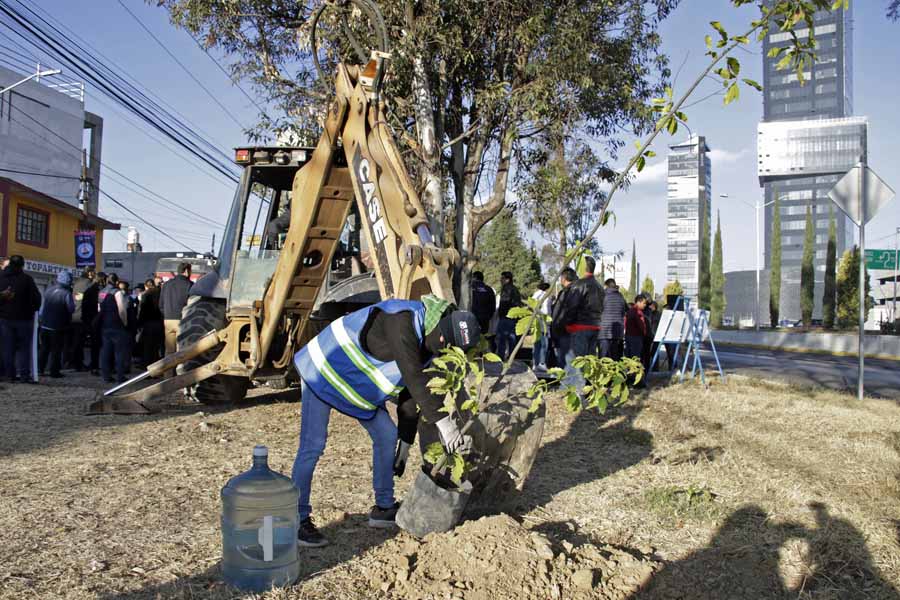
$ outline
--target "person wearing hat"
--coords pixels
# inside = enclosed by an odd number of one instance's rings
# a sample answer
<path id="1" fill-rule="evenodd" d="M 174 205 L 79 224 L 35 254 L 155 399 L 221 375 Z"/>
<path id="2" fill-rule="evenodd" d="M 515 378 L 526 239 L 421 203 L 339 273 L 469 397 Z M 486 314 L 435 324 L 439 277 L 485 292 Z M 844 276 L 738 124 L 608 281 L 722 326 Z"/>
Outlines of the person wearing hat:
<path id="1" fill-rule="evenodd" d="M 72 316 L 75 310 L 75 303 L 73 293 L 73 277 L 69 271 L 62 271 L 57 276 L 57 281 L 45 290 L 42 305 L 40 311 L 40 328 L 38 364 L 38 370 L 42 376 L 49 363 L 50 378 L 59 378 L 63 377 L 61 370 L 62 359 L 65 346 L 65 336 L 71 326 Z"/>
<path id="2" fill-rule="evenodd" d="M 459 449 L 465 441 L 454 418 L 442 412 L 443 398 L 432 393 L 426 385 L 431 376 L 425 372 L 432 359 L 442 348 L 452 345 L 467 350 L 478 344 L 481 333 L 477 318 L 471 312 L 455 310 L 449 302 L 426 295 L 420 300 L 387 300 L 359 310 L 334 321 L 301 349 L 294 357 L 294 364 L 301 378 L 301 421 L 299 447 L 292 471 L 292 479 L 300 492 L 298 544 L 305 546 L 323 546 L 329 543 L 311 521 L 310 489 L 314 470 L 327 442 L 327 429 L 332 408 L 357 419 L 371 436 L 373 449 L 373 483 L 375 502 L 369 516 L 369 526 L 376 527 L 393 527 L 399 505 L 394 496 L 393 475 L 403 471 L 409 448 L 415 437 L 419 419 L 423 420 L 420 444 L 436 438 L 449 453 Z M 398 403 L 399 432 L 385 407 L 388 400 Z"/>

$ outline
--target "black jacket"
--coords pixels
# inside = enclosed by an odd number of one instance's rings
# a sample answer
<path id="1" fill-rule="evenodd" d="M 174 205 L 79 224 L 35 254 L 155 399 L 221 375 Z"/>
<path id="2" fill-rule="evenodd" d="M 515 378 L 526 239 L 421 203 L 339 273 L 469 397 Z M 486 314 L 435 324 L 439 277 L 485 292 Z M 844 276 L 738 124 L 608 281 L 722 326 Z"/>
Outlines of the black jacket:
<path id="1" fill-rule="evenodd" d="M 183 308 L 186 306 L 192 284 L 189 278 L 179 275 L 174 278 L 164 283 L 161 288 L 159 306 L 165 320 L 176 320 L 180 321 Z"/>
<path id="2" fill-rule="evenodd" d="M 502 285 L 498 310 L 498 316 L 501 318 L 508 318 L 508 311 L 513 308 L 522 306 L 522 301 L 520 293 L 516 286 L 511 283 Z"/>
<path id="3" fill-rule="evenodd" d="M 593 276 L 586 276 L 571 284 L 568 302 L 572 304 L 572 318 L 569 324 L 588 325 L 602 327 L 603 301 L 603 291 L 599 284 Z"/>
<path id="4" fill-rule="evenodd" d="M 72 316 L 72 321 L 76 323 L 81 322 L 89 325 L 97 311 L 96 307 L 97 303 L 96 292 L 93 296 L 93 308 L 90 307 L 90 297 L 86 295 L 92 287 L 97 287 L 95 283 L 86 277 L 79 277 L 74 280 L 72 289 L 75 306 L 75 310 Z M 88 298 L 88 307 L 85 306 L 85 298 Z"/>
<path id="5" fill-rule="evenodd" d="M 491 288 L 482 281 L 473 280 L 471 284 L 471 310 L 484 328 L 483 323 L 489 322 L 496 310 L 496 296 L 492 288 Z"/>
<path id="6" fill-rule="evenodd" d="M 0 274 L 0 319 L 17 320 L 32 320 L 35 312 L 41 307 L 41 295 L 33 279 L 20 268 L 14 268 L 8 265 Z"/>
<path id="7" fill-rule="evenodd" d="M 159 305 L 160 297 L 160 290 L 157 288 L 150 290 L 141 295 L 138 310 L 138 324 L 142 326 L 148 323 L 161 322 L 163 318 Z"/>
<path id="8" fill-rule="evenodd" d="M 552 307 L 551 312 L 551 323 L 550 327 L 551 335 L 554 339 L 558 339 L 566 334 L 565 327 L 571 322 L 572 314 L 572 305 L 568 302 L 572 285 L 569 286 L 560 290 Z"/>
<path id="9" fill-rule="evenodd" d="M 602 319 L 600 337 L 602 339 L 624 339 L 624 318 L 628 310 L 627 304 L 618 287 L 605 289 L 605 294 L 602 313 Z"/>
<path id="10" fill-rule="evenodd" d="M 424 371 L 427 365 L 441 345 L 439 341 L 440 334 L 437 328 L 421 341 L 414 327 L 412 313 L 407 311 L 391 314 L 374 309 L 360 336 L 365 351 L 380 361 L 396 361 L 406 387 L 397 399 L 401 408 L 405 406 L 407 410 L 398 410 L 398 426 L 400 438 L 410 443 L 415 435 L 416 422 L 420 413 L 431 425 L 447 415 L 439 411 L 443 405 L 443 398 L 432 393 L 426 385 L 433 375 Z M 411 405 L 418 407 L 418 411 L 408 409 Z"/>

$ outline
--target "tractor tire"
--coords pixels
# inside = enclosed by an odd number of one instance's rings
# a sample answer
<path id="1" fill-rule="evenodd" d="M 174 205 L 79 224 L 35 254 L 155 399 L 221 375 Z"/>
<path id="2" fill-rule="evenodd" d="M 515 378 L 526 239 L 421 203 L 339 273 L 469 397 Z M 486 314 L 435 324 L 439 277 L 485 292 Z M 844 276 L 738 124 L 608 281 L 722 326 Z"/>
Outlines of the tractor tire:
<path id="1" fill-rule="evenodd" d="M 177 342 L 177 350 L 182 350 L 192 345 L 209 332 L 223 328 L 226 324 L 225 313 L 225 304 L 222 300 L 199 297 L 191 297 L 182 314 Z M 250 386 L 249 378 L 223 375 L 217 375 L 196 384 L 193 393 L 195 398 L 203 404 L 212 405 L 230 404 L 243 400 Z M 186 372 L 206 364 L 214 360 L 224 345 L 220 345 L 196 358 L 186 362 L 179 368 Z"/>

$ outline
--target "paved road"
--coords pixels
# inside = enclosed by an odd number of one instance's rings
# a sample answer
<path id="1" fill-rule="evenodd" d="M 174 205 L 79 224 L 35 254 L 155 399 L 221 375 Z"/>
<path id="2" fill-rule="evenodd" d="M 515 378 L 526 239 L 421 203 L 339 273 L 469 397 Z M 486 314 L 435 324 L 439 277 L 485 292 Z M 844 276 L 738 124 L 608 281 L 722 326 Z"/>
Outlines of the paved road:
<path id="1" fill-rule="evenodd" d="M 723 368 L 727 373 L 737 373 L 750 376 L 757 375 L 770 379 L 784 381 L 801 385 L 823 386 L 835 389 L 856 392 L 858 364 L 856 357 L 842 357 L 816 354 L 773 351 L 727 346 L 719 346 L 718 353 Z M 865 382 L 867 395 L 900 400 L 900 361 L 865 359 Z M 702 355 L 705 366 L 714 368 L 711 352 L 705 351 Z"/>

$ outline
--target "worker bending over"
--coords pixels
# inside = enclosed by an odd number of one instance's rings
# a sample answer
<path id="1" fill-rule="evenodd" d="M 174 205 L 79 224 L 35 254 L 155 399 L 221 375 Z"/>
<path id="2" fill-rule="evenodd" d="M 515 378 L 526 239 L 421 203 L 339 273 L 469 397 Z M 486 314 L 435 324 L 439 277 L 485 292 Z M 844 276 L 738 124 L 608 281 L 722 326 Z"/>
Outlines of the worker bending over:
<path id="1" fill-rule="evenodd" d="M 468 350 L 476 345 L 481 335 L 476 317 L 469 312 L 454 310 L 449 302 L 427 295 L 421 300 L 386 300 L 335 320 L 295 355 L 294 364 L 301 377 L 301 424 L 299 448 L 292 470 L 292 479 L 299 491 L 299 545 L 323 546 L 329 543 L 311 521 L 310 489 L 313 473 L 326 444 L 329 419 L 333 408 L 357 419 L 371 436 L 373 449 L 373 483 L 375 503 L 370 512 L 369 525 L 373 527 L 393 527 L 399 504 L 394 500 L 393 472 L 402 473 L 410 445 L 414 442 L 419 416 L 423 419 L 419 436 L 423 445 L 439 440 L 449 453 L 463 445 L 463 437 L 454 418 L 439 411 L 443 404 L 442 397 L 432 394 L 426 385 L 430 377 L 425 371 L 432 359 L 442 348 L 452 345 Z M 385 402 L 397 401 L 400 432 L 387 412 Z"/>

